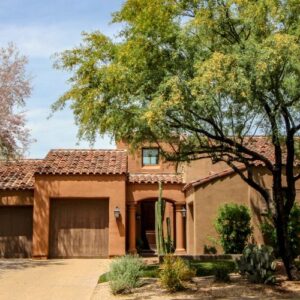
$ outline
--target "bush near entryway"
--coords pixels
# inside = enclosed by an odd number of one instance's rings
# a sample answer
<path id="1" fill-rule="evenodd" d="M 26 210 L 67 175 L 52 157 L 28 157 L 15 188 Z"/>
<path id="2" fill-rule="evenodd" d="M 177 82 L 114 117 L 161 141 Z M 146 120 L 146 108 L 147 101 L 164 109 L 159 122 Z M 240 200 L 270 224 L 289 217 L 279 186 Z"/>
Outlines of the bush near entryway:
<path id="1" fill-rule="evenodd" d="M 135 288 L 140 286 L 140 278 L 141 278 L 144 265 L 143 261 L 137 256 L 126 255 L 113 261 L 110 266 L 110 271 L 108 276 L 109 280 L 110 287 L 113 294 L 127 293 L 131 291 L 131 289 Z"/>
<path id="2" fill-rule="evenodd" d="M 246 206 L 242 205 L 232 204 L 226 204 L 219 208 L 218 215 L 215 223 L 215 227 L 220 236 L 220 242 L 222 246 L 225 253 L 236 254 L 242 253 L 251 234 L 253 230 L 250 223 L 251 219 L 250 215 L 249 210 Z"/>
<path id="3" fill-rule="evenodd" d="M 161 285 L 170 291 L 173 292 L 180 290 L 184 288 L 184 282 L 191 280 L 192 277 L 195 276 L 195 270 L 189 267 L 189 266 L 182 258 L 171 255 L 166 255 L 163 262 L 161 266 L 161 270 L 159 274 L 160 281 Z"/>

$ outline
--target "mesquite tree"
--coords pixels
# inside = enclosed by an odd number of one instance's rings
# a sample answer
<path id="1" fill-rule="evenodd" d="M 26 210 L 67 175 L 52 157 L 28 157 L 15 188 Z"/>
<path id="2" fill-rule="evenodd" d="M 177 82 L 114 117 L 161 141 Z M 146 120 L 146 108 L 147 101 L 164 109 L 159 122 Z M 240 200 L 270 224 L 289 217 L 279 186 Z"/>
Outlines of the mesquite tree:
<path id="1" fill-rule="evenodd" d="M 30 80 L 26 73 L 25 69 L 27 62 L 27 58 L 21 55 L 17 49 L 13 44 L 10 44 L 6 47 L 0 47 L 0 158 L 9 158 L 22 155 L 24 151 L 27 147 L 29 142 L 29 132 L 26 128 L 24 114 L 19 111 L 25 104 L 25 99 L 29 97 L 31 92 Z"/>
<path id="2" fill-rule="evenodd" d="M 268 206 L 274 206 L 273 217 L 276 227 L 281 256 L 290 279 L 295 279 L 299 276 L 293 262 L 287 228 L 288 219 L 295 200 L 296 189 L 295 184 L 300 177 L 299 169 L 295 168 L 300 126 L 300 1 L 287 0 L 126 0 L 120 11 L 113 15 L 113 22 L 120 22 L 123 27 L 116 42 L 98 32 L 84 35 L 84 41 L 79 47 L 62 53 L 58 58 L 56 66 L 73 72 L 70 89 L 54 104 L 53 109 L 60 109 L 69 99 L 79 127 L 79 135 L 93 141 L 97 134 L 109 133 L 117 140 L 123 139 L 134 147 L 146 140 L 160 145 L 160 141 L 168 142 L 174 149 L 173 154 L 162 152 L 168 159 L 187 160 L 209 157 L 215 162 L 224 161 L 239 174 L 243 180 L 260 193 Z M 258 150 L 251 141 L 251 137 L 258 134 L 268 135 L 268 142 L 273 152 L 271 158 Z M 272 193 L 253 175 L 256 164 L 262 165 L 273 178 Z"/>

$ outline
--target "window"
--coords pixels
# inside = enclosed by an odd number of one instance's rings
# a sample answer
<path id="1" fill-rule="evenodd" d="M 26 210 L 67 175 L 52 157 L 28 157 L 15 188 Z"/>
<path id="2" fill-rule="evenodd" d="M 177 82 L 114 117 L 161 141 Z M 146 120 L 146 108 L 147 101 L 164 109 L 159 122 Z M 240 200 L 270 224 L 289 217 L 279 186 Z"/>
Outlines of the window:
<path id="1" fill-rule="evenodd" d="M 159 161 L 159 149 L 157 148 L 145 148 L 143 149 L 142 150 L 142 162 L 143 166 L 156 165 L 158 165 Z"/>

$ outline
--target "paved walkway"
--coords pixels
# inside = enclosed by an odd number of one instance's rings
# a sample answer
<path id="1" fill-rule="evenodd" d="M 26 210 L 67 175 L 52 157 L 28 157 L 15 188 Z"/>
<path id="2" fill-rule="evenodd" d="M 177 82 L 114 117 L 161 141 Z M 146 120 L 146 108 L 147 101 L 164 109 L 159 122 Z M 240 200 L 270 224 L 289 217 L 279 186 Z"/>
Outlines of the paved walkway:
<path id="1" fill-rule="evenodd" d="M 109 260 L 101 259 L 87 259 L 47 260 L 13 259 L 0 259 L 0 299 L 11 300 L 61 300 L 90 300 L 100 275 L 108 270 Z"/>

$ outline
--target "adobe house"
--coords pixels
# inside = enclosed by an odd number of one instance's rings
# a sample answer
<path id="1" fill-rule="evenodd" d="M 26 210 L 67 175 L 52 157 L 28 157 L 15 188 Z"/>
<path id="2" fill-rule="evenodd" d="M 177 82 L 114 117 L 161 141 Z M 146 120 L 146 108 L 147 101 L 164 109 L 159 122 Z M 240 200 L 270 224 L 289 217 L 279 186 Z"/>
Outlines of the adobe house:
<path id="1" fill-rule="evenodd" d="M 126 145 L 119 143 L 116 150 L 51 150 L 43 160 L 22 160 L 0 164 L 0 257 L 11 257 L 57 258 L 66 257 L 110 257 L 143 251 L 150 252 L 155 251 L 155 229 L 154 203 L 158 196 L 158 182 L 163 182 L 163 198 L 167 201 L 165 218 L 170 217 L 172 236 L 177 254 L 199 255 L 204 253 L 205 246 L 211 245 L 211 237 L 217 237 L 213 224 L 220 204 L 232 202 L 247 205 L 251 209 L 253 225 L 255 229 L 253 238 L 259 243 L 263 242 L 259 227 L 265 206 L 259 195 L 247 185 L 225 165 L 220 163 L 214 165 L 207 159 L 194 162 L 189 165 L 182 165 L 177 173 L 174 165 L 163 161 L 156 147 L 146 146 L 133 155 L 127 151 Z M 267 187 L 271 188 L 270 177 L 262 166 L 257 166 L 256 175 Z M 263 152 L 267 148 L 264 139 L 256 138 Z"/>

